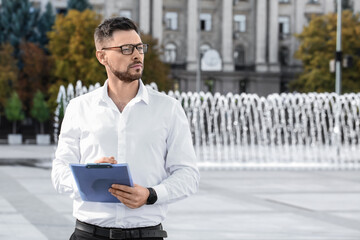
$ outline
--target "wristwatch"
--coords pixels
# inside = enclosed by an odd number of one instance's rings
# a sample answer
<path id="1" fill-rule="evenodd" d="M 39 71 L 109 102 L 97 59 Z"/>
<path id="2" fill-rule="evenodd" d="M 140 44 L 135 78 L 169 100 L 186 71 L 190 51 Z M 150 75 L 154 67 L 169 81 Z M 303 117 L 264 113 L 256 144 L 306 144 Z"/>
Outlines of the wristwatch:
<path id="1" fill-rule="evenodd" d="M 151 205 L 155 203 L 157 200 L 157 196 L 156 191 L 152 188 L 146 188 L 148 189 L 150 194 L 149 195 L 148 200 L 147 198 L 147 203 L 145 204 L 150 205 Z"/>

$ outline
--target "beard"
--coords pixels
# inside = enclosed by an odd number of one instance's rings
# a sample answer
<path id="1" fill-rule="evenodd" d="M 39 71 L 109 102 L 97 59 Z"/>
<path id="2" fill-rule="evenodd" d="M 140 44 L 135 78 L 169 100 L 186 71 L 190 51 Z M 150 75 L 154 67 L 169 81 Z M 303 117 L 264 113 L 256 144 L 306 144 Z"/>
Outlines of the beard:
<path id="1" fill-rule="evenodd" d="M 135 62 L 133 63 L 126 68 L 128 69 L 124 72 L 119 71 L 114 69 L 110 64 L 108 65 L 111 72 L 121 81 L 129 83 L 135 81 L 135 80 L 139 80 L 142 76 L 142 69 L 137 69 L 135 74 L 130 73 L 131 66 L 134 64 L 142 63 L 140 62 Z"/>

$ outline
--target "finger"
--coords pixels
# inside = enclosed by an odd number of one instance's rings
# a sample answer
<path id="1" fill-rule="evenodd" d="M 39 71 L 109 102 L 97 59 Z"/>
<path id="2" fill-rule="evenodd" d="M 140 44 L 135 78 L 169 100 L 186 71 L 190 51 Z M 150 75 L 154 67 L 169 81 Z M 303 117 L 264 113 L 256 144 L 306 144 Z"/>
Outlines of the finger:
<path id="1" fill-rule="evenodd" d="M 96 163 L 107 163 L 116 164 L 117 162 L 113 156 L 111 157 L 103 157 L 94 161 Z"/>
<path id="2" fill-rule="evenodd" d="M 120 197 L 126 199 L 131 200 L 133 199 L 132 195 L 126 192 L 125 192 L 111 188 L 110 187 L 109 192 L 112 194 L 117 197 Z"/>
<path id="3" fill-rule="evenodd" d="M 134 188 L 132 187 L 131 187 L 124 185 L 116 184 L 112 184 L 111 188 L 112 187 L 114 189 L 129 193 L 133 193 L 134 192 Z"/>

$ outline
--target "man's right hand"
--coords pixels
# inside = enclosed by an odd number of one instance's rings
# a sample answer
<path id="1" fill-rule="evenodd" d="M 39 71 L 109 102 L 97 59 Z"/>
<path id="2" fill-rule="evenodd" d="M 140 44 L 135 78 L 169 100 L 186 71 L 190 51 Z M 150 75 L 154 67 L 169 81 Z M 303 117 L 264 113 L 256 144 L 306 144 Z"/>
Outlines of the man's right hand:
<path id="1" fill-rule="evenodd" d="M 105 163 L 116 164 L 117 162 L 113 156 L 109 157 L 103 157 L 94 161 L 94 163 Z"/>

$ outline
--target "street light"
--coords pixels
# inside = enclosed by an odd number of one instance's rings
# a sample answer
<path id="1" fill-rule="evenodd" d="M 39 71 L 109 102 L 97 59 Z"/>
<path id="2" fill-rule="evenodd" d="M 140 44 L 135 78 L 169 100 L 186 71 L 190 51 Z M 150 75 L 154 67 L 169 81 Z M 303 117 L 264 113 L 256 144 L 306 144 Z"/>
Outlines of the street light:
<path id="1" fill-rule="evenodd" d="M 201 53 L 200 48 L 201 30 L 200 19 L 199 17 L 201 13 L 201 0 L 198 0 L 198 7 L 197 30 L 198 37 L 197 38 L 197 52 L 197 62 L 196 81 L 196 92 L 200 92 L 201 88 Z"/>
<path id="2" fill-rule="evenodd" d="M 335 58 L 336 64 L 336 84 L 335 89 L 337 94 L 340 95 L 341 93 L 341 71 L 342 55 L 342 51 L 341 44 L 342 40 L 341 36 L 342 22 L 342 0 L 337 0 L 337 32 L 336 51 L 336 60 Z"/>
<path id="3" fill-rule="evenodd" d="M 334 133 L 336 137 L 337 147 L 337 154 L 338 160 L 340 157 L 341 135 L 340 124 L 341 102 L 340 103 L 341 87 L 341 64 L 342 58 L 341 43 L 341 39 L 342 9 L 342 2 L 341 0 L 337 0 L 337 31 L 336 52 L 336 59 L 335 57 L 336 65 L 336 84 L 335 89 L 337 94 L 336 98 L 337 98 L 336 110 L 335 123 Z"/>

